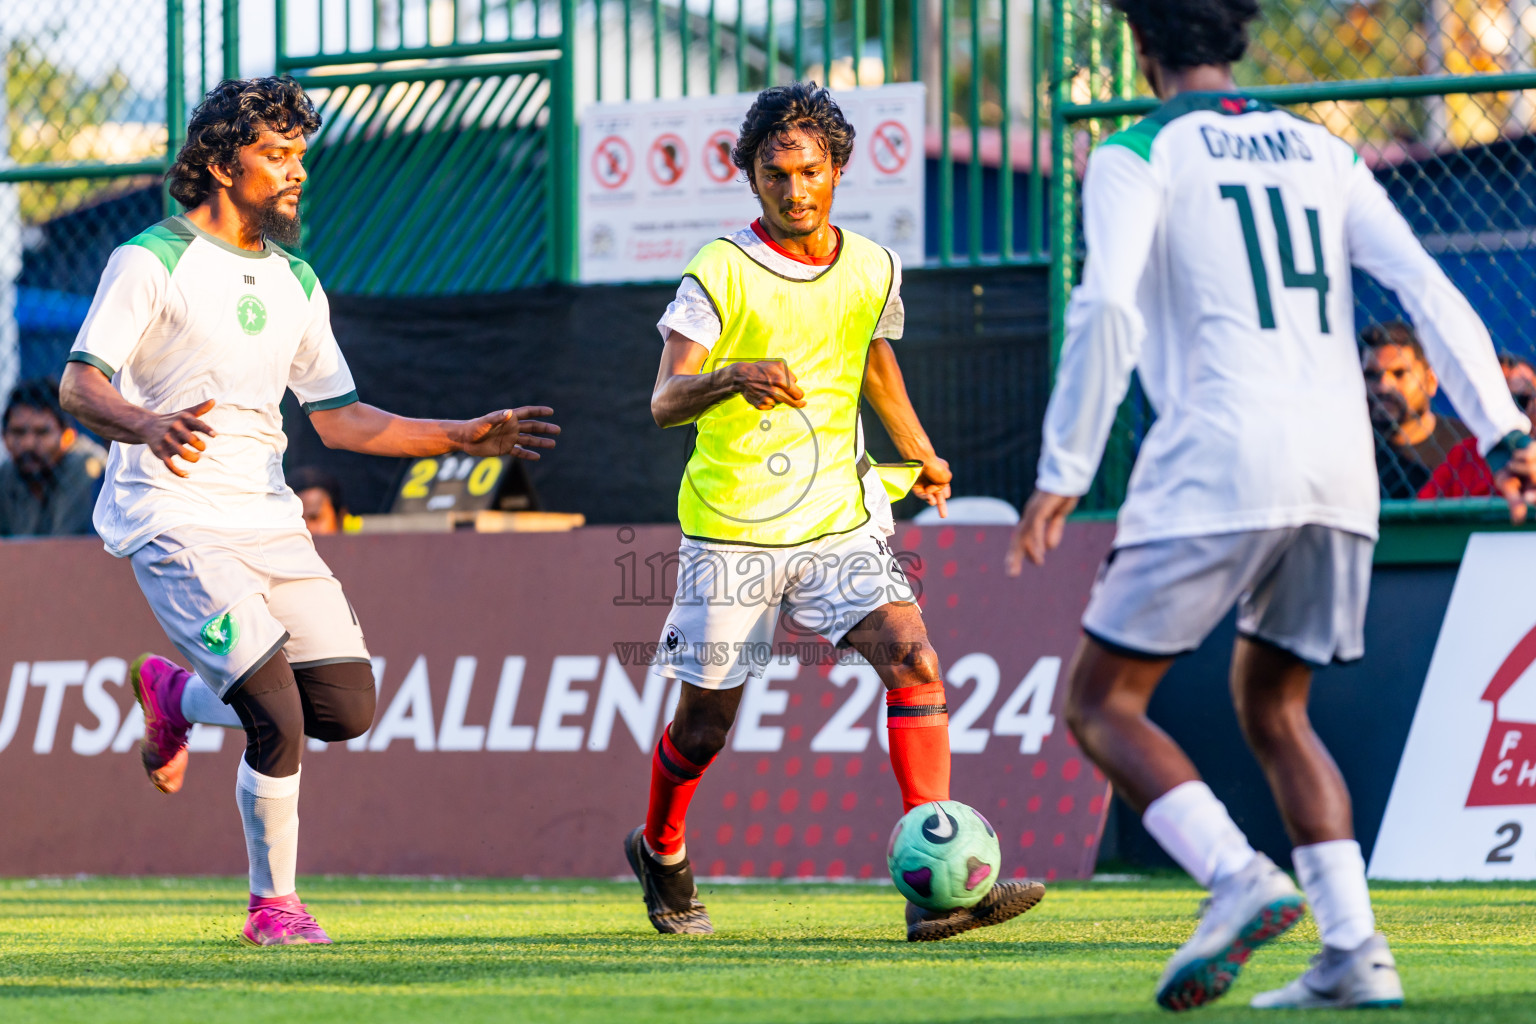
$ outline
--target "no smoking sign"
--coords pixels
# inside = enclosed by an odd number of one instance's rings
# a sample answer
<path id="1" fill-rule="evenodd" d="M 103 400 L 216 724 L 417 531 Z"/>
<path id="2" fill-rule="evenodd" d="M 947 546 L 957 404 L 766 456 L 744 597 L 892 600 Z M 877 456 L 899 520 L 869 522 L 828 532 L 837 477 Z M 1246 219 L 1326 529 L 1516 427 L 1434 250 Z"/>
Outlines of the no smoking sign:
<path id="1" fill-rule="evenodd" d="M 871 157 L 876 169 L 885 174 L 894 174 L 902 170 L 908 161 L 912 146 L 911 139 L 905 126 L 900 121 L 888 120 L 875 127 L 871 143 Z"/>
<path id="2" fill-rule="evenodd" d="M 733 178 L 736 170 L 731 155 L 737 136 L 729 130 L 719 130 L 710 135 L 704 148 L 703 161 L 705 172 L 711 180 L 719 184 L 724 184 Z"/>
<path id="3" fill-rule="evenodd" d="M 683 141 L 677 134 L 667 133 L 657 138 L 650 148 L 648 159 L 648 168 L 653 179 L 663 187 L 675 186 L 681 180 L 687 165 L 687 151 Z"/>
<path id="4" fill-rule="evenodd" d="M 592 159 L 592 170 L 595 180 L 603 187 L 609 189 L 617 189 L 626 183 L 632 171 L 633 165 L 633 155 L 628 143 L 618 136 L 607 136 L 594 148 Z"/>

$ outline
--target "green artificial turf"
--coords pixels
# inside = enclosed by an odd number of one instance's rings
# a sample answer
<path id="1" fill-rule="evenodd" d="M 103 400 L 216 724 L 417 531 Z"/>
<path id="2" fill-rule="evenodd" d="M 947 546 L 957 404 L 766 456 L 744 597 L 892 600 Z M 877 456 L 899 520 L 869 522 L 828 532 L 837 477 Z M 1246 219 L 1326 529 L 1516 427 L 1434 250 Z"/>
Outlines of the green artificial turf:
<path id="1" fill-rule="evenodd" d="M 1164 960 L 1191 932 L 1199 894 L 1186 880 L 1170 878 L 1054 885 L 1041 906 L 1014 922 L 941 943 L 907 944 L 900 923 L 901 904 L 890 887 L 780 884 L 703 886 L 718 932 L 712 937 L 657 936 L 645 921 L 636 886 L 616 883 L 308 879 L 299 890 L 338 943 L 335 947 L 247 948 L 235 942 L 246 896 L 240 879 L 0 880 L 0 1021 L 168 1022 L 429 1021 L 664 1021 L 670 1024 L 776 1021 L 896 1024 L 1021 1019 L 1101 1021 L 1161 1020 L 1151 994 Z M 1375 888 L 1376 910 L 1401 965 L 1410 1005 L 1390 1020 L 1511 1024 L 1536 1018 L 1536 885 L 1385 885 Z M 1260 952 L 1220 1004 L 1193 1013 L 1198 1020 L 1254 1019 L 1245 1000 L 1302 970 L 1317 941 L 1309 920 Z M 1341 1015 L 1266 1013 L 1262 1019 L 1326 1021 Z"/>

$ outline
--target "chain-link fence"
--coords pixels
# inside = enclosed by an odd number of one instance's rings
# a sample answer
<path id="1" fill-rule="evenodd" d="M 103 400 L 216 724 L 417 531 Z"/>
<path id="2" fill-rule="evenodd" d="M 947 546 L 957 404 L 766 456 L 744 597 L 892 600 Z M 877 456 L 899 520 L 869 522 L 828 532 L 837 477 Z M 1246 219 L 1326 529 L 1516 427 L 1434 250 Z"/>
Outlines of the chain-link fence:
<path id="1" fill-rule="evenodd" d="M 1265 0 L 1246 58 L 1234 69 L 1238 82 L 1331 129 L 1355 146 L 1433 254 L 1483 318 L 1501 352 L 1509 385 L 1522 405 L 1536 389 L 1536 141 L 1535 5 L 1529 0 L 1383 0 L 1371 4 L 1334 0 Z M 1440 394 L 1395 297 L 1358 271 L 1354 278 L 1363 365 L 1377 437 L 1379 475 L 1387 516 L 1466 508 L 1459 500 L 1489 494 L 1492 481 L 1464 426 Z M 1094 0 L 1062 0 L 1057 23 L 1063 28 L 1055 91 L 1061 114 L 1058 144 L 1078 173 L 1090 146 L 1152 105 L 1135 79 L 1121 74 L 1131 52 L 1123 23 Z M 1138 444 L 1153 416 L 1142 395 L 1134 391 L 1123 407 L 1089 506 L 1107 510 L 1119 505 Z M 1061 254 L 1056 267 L 1058 310 L 1082 258 L 1080 235 L 1076 251 Z M 1074 176 L 1063 175 L 1056 209 L 1065 224 L 1078 224 Z"/>
<path id="2" fill-rule="evenodd" d="M 0 52 L 4 58 L 4 90 L 0 97 L 0 397 L 18 377 L 57 376 L 111 249 L 164 215 L 165 203 L 160 182 L 169 149 L 179 138 L 187 107 L 223 74 L 235 25 L 228 0 L 54 0 L 48 3 L 0 3 Z"/>

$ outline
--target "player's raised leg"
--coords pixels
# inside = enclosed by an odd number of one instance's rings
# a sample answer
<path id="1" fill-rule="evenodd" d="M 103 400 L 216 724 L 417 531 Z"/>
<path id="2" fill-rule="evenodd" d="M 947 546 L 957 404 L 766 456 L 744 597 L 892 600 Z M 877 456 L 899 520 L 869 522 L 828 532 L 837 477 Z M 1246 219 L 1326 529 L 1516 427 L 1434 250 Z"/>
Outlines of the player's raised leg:
<path id="1" fill-rule="evenodd" d="M 874 610 L 849 631 L 843 640 L 872 664 L 886 688 L 887 721 L 890 761 L 902 794 L 904 812 L 926 803 L 949 799 L 951 759 L 944 682 L 938 655 L 930 644 L 925 623 L 915 602 L 890 602 Z M 1000 924 L 1034 907 L 1044 895 L 1044 886 L 1037 882 L 997 881 L 977 905 L 946 911 L 928 911 L 908 901 L 906 913 L 908 941 L 938 941 L 978 927 Z"/>
<path id="2" fill-rule="evenodd" d="M 223 703 L 201 678 L 166 659 L 152 654 L 143 654 L 130 667 L 130 681 L 144 721 L 144 737 L 140 744 L 141 760 L 151 782 L 162 792 L 173 795 L 182 788 L 187 764 L 187 742 L 192 726 L 199 723 L 234 729 L 241 729 L 241 722 L 233 710 Z"/>
<path id="3" fill-rule="evenodd" d="M 1226 991 L 1254 949 L 1287 930 L 1303 914 L 1303 900 L 1286 875 L 1251 845 L 1178 745 L 1145 716 L 1150 699 L 1173 659 L 1113 650 L 1091 637 L 1083 640 L 1070 670 L 1066 710 L 1068 722 L 1082 749 L 1109 777 L 1118 795 L 1143 815 L 1143 823 L 1162 847 L 1212 896 L 1193 937 L 1170 960 L 1156 990 L 1158 1003 L 1172 1010 L 1188 1009 L 1216 999 Z"/>
<path id="4" fill-rule="evenodd" d="M 1350 796 L 1337 766 L 1312 728 L 1306 708 L 1313 669 L 1290 652 L 1256 639 L 1242 638 L 1234 651 L 1231 689 L 1245 736 L 1263 768 L 1292 841 L 1294 864 L 1317 924 L 1323 950 L 1308 970 L 1285 987 L 1256 996 L 1251 1005 L 1261 1008 L 1374 1007 L 1402 1005 L 1404 991 L 1385 938 L 1376 931 L 1361 851 L 1353 833 Z"/>

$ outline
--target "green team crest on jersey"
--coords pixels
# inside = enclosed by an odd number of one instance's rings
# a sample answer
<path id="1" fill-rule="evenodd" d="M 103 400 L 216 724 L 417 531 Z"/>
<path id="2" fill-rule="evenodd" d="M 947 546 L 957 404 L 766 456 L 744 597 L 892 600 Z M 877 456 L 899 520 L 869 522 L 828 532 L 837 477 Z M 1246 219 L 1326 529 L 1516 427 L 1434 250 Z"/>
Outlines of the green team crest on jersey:
<path id="1" fill-rule="evenodd" d="M 238 321 L 242 330 L 249 335 L 255 335 L 261 333 L 267 322 L 267 311 L 265 306 L 259 298 L 252 294 L 245 294 L 238 300 L 236 311 Z"/>
<path id="2" fill-rule="evenodd" d="M 237 622 L 229 612 L 208 621 L 201 630 L 201 640 L 209 651 L 220 656 L 227 655 L 238 643 L 240 636 L 240 630 Z"/>

